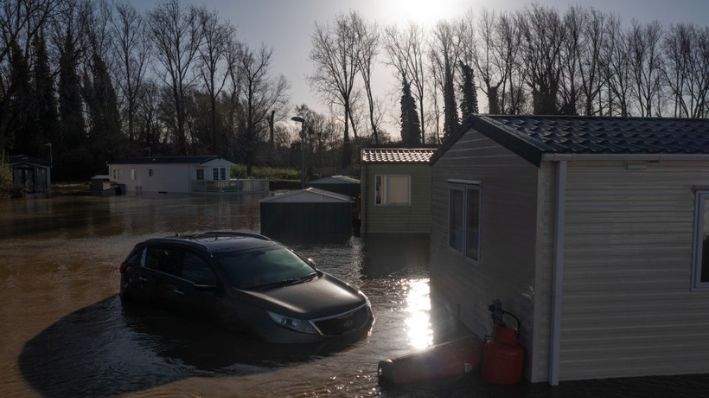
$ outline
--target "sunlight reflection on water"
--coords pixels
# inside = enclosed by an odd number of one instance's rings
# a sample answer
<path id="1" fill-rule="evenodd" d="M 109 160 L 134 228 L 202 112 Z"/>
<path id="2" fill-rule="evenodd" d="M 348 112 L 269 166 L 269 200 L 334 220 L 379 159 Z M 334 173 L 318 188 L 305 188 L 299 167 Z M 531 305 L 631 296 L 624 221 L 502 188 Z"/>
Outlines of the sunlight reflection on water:
<path id="1" fill-rule="evenodd" d="M 409 342 L 412 347 L 418 349 L 423 349 L 433 345 L 433 331 L 431 326 L 430 317 L 431 304 L 430 295 L 430 287 L 428 278 L 408 280 L 408 290 L 406 296 L 406 306 L 405 310 L 408 314 L 405 322 L 405 326 Z"/>

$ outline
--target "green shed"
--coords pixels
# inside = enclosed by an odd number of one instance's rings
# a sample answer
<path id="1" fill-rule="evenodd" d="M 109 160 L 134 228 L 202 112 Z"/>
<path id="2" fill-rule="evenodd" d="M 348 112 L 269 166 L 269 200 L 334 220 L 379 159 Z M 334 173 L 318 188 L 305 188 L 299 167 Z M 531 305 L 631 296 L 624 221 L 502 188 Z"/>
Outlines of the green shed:
<path id="1" fill-rule="evenodd" d="M 324 240 L 348 238 L 352 235 L 352 210 L 353 202 L 350 197 L 311 187 L 303 190 L 291 191 L 261 200 L 260 207 L 261 233 L 267 236 L 284 239 L 311 239 Z"/>

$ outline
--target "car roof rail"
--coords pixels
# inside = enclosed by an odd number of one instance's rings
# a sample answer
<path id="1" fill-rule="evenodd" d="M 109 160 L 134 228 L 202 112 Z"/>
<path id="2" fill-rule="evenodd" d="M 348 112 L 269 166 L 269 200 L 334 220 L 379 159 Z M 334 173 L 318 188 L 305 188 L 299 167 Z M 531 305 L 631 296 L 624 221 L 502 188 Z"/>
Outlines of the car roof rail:
<path id="1" fill-rule="evenodd" d="M 206 232 L 200 233 L 193 235 L 183 235 L 179 238 L 188 239 L 214 238 L 223 237 L 250 237 L 270 241 L 271 239 L 263 235 L 257 234 L 252 232 L 236 231 L 210 231 Z"/>

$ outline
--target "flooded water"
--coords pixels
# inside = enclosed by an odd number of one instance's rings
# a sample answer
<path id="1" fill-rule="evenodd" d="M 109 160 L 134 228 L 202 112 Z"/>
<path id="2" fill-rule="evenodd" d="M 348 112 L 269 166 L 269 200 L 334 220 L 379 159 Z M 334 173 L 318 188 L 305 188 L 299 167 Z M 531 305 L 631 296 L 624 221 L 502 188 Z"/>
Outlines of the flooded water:
<path id="1" fill-rule="evenodd" d="M 371 301 L 377 319 L 369 335 L 355 342 L 337 347 L 310 347 L 306 349 L 260 343 L 247 336 L 229 333 L 213 325 L 194 322 L 151 308 L 123 308 L 118 297 L 119 265 L 133 245 L 147 238 L 201 230 L 228 229 L 259 230 L 258 197 L 214 196 L 144 196 L 136 197 L 59 197 L 48 199 L 0 201 L 0 390 L 3 396 L 229 396 L 353 396 L 409 394 L 381 389 L 376 376 L 377 361 L 422 349 L 458 334 L 456 323 L 432 300 L 427 270 L 428 246 L 427 238 L 380 238 L 371 241 L 354 238 L 343 244 L 296 244 L 294 249 L 316 260 L 320 269 L 337 276 L 365 292 Z"/>

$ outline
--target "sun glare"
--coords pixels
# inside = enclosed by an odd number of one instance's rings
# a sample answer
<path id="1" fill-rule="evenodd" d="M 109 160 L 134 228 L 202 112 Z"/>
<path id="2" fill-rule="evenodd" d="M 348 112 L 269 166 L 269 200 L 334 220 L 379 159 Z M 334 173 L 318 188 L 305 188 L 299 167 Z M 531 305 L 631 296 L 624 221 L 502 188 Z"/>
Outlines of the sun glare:
<path id="1" fill-rule="evenodd" d="M 419 279 L 417 280 L 410 280 L 406 300 L 406 310 L 408 314 L 405 324 L 410 345 L 417 349 L 423 349 L 433 345 L 433 333 L 430 322 L 430 312 L 431 308 L 430 297 L 429 279 Z"/>
<path id="2" fill-rule="evenodd" d="M 388 19 L 400 26 L 404 26 L 412 22 L 429 26 L 435 24 L 438 20 L 446 18 L 451 6 L 450 2 L 441 0 L 437 1 L 425 0 L 396 0 L 392 1 L 381 1 L 383 17 Z"/>

